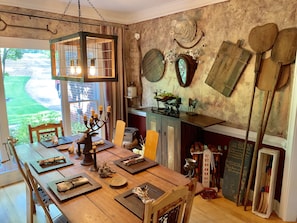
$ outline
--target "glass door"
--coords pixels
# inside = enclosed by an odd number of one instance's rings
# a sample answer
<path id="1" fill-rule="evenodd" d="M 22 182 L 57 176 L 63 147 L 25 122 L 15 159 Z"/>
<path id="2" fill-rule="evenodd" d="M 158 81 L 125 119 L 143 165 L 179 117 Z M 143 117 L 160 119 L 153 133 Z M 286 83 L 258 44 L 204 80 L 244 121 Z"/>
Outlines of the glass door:
<path id="1" fill-rule="evenodd" d="M 60 92 L 60 87 L 58 83 L 51 79 L 51 68 L 50 63 L 49 50 L 27 49 L 4 48 L 0 48 L 2 67 L 0 87 L 2 109 L 1 110 L 1 151 L 0 176 L 2 177 L 8 173 L 17 169 L 13 158 L 5 145 L 7 137 L 12 136 L 18 139 L 18 143 L 29 143 L 28 128 L 28 124 L 35 125 L 47 122 L 56 122 L 62 119 Z M 5 176 L 5 179 L 12 179 L 15 177 L 9 177 Z M 0 182 L 3 182 L 0 177 Z"/>

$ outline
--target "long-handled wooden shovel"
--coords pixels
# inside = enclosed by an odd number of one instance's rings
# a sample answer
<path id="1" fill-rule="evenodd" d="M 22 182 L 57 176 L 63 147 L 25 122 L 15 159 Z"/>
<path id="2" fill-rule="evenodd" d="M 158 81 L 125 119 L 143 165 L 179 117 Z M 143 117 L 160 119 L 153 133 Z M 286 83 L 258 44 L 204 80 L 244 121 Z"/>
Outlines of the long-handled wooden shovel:
<path id="1" fill-rule="evenodd" d="M 262 60 L 261 68 L 259 73 L 259 77 L 256 84 L 259 90 L 268 91 L 272 90 L 271 87 L 271 83 L 266 80 L 270 79 L 272 80 L 274 79 L 276 74 L 276 70 L 278 69 L 278 64 L 273 61 L 271 57 Z M 281 88 L 287 84 L 290 74 L 290 65 L 283 65 L 281 68 L 279 80 L 277 84 L 277 90 Z"/>
<path id="2" fill-rule="evenodd" d="M 286 65 L 291 63 L 294 61 L 297 48 L 297 28 L 288 28 L 282 30 L 279 32 L 271 53 L 271 57 L 273 61 L 277 64 L 275 73 L 274 78 L 270 78 L 264 81 L 266 81 L 272 85 L 269 91 L 268 91 L 270 95 L 270 99 L 264 115 L 265 117 L 263 121 L 261 120 L 260 126 L 257 133 L 257 139 L 253 154 L 252 161 L 246 193 L 244 202 L 245 210 L 246 206 L 250 189 L 255 172 L 257 157 L 259 146 L 262 142 L 267 125 L 271 108 L 280 77 L 280 71 L 282 65 Z M 264 93 L 267 94 L 267 92 Z"/>
<path id="3" fill-rule="evenodd" d="M 238 206 L 240 202 L 239 196 L 240 198 L 240 193 L 242 185 L 241 183 L 242 179 L 243 172 L 244 166 L 244 162 L 246 154 L 247 145 L 251 119 L 255 92 L 257 79 L 258 79 L 258 76 L 261 65 L 262 58 L 264 53 L 272 48 L 278 33 L 278 28 L 276 24 L 272 23 L 270 23 L 263 25 L 254 27 L 250 32 L 248 39 L 250 46 L 256 53 L 256 58 L 254 71 L 255 75 L 253 86 L 253 91 L 252 95 L 250 108 L 249 113 L 248 124 L 245 139 L 244 147 L 243 151 L 243 155 L 240 172 L 238 189 L 237 191 L 237 195 L 236 202 Z"/>

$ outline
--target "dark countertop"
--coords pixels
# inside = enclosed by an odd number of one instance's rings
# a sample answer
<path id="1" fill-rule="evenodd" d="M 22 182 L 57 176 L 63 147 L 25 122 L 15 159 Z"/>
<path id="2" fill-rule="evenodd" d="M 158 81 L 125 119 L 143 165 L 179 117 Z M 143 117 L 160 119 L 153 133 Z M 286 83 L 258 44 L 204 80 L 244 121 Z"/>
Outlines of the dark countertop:
<path id="1" fill-rule="evenodd" d="M 204 115 L 200 114 L 194 115 L 188 115 L 186 112 L 182 111 L 181 110 L 180 115 L 177 119 L 178 119 L 183 122 L 186 123 L 199 127 L 203 128 L 207 127 L 224 122 L 224 120 L 219 119 Z M 162 115 L 166 117 L 172 117 L 170 116 L 164 115 L 157 112 L 152 111 L 152 107 L 148 107 L 146 108 L 134 108 L 132 114 L 135 114 L 140 113 L 137 115 L 141 115 L 143 113 L 150 113 Z M 176 118 L 174 117 L 173 117 L 171 118 Z"/>

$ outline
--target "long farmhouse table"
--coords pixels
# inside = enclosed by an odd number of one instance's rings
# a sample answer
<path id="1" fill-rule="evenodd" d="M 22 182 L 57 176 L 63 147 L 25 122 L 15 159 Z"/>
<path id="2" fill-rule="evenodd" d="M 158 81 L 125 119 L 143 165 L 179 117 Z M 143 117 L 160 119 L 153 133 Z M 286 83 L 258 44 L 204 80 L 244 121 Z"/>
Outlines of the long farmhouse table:
<path id="1" fill-rule="evenodd" d="M 129 150 L 116 146 L 107 149 L 96 153 L 97 162 L 99 166 L 105 162 L 110 168 L 116 172 L 113 176 L 120 176 L 128 180 L 126 186 L 114 188 L 110 186 L 111 178 L 100 178 L 97 172 L 90 171 L 90 166 L 83 166 L 75 154 L 69 154 L 67 150 L 58 150 L 55 148 L 47 148 L 36 142 L 37 143 L 17 145 L 16 149 L 20 159 L 23 162 L 32 162 L 32 160 L 40 160 L 49 157 L 57 156 L 62 154 L 74 164 L 72 165 L 40 173 L 31 165 L 29 165 L 33 175 L 41 186 L 46 190 L 50 197 L 61 211 L 71 222 L 84 223 L 102 222 L 107 223 L 129 223 L 131 222 L 135 223 L 142 222 L 141 218 L 133 213 L 116 200 L 115 197 L 124 193 L 136 187 L 145 183 L 149 183 L 162 190 L 166 191 L 178 185 L 185 185 L 189 183 L 189 179 L 183 175 L 167 168 L 161 165 L 157 165 L 135 174 L 130 173 L 115 164 L 114 161 L 134 154 Z M 79 173 L 84 173 L 93 180 L 101 185 L 101 188 L 61 201 L 53 192 L 49 187 L 48 183 L 63 178 L 67 178 Z M 31 210 L 27 206 L 27 212 Z M 27 195 L 27 204 L 29 199 Z"/>

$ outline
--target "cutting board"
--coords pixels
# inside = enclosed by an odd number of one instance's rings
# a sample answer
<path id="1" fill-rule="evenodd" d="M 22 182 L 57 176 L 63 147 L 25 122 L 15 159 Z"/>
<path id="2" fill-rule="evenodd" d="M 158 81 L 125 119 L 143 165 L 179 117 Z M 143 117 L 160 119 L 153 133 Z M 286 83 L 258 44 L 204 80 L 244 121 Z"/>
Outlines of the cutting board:
<path id="1" fill-rule="evenodd" d="M 211 69 L 205 82 L 207 84 L 225 96 L 230 97 L 232 92 L 236 85 L 250 58 L 252 54 L 250 51 L 241 48 L 241 41 L 239 41 L 235 44 L 228 41 L 223 41 L 220 48 L 213 65 Z"/>

